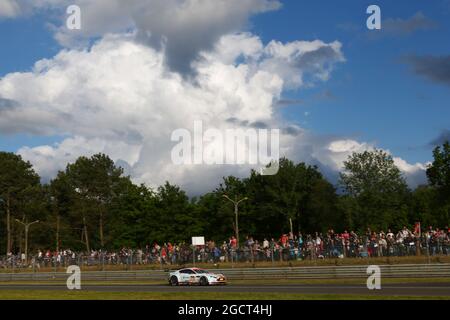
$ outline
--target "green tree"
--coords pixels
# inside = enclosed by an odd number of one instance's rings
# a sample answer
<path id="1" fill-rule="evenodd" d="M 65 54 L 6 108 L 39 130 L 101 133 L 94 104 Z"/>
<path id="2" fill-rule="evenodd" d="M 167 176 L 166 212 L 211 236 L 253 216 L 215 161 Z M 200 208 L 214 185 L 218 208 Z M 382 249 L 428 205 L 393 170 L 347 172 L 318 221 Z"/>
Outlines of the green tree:
<path id="1" fill-rule="evenodd" d="M 255 227 L 248 218 L 248 192 L 246 182 L 234 176 L 230 176 L 223 178 L 223 181 L 214 192 L 219 202 L 219 206 L 216 215 L 221 220 L 216 222 L 216 225 L 225 224 L 228 231 L 227 236 L 233 235 L 239 235 L 239 240 L 241 244 L 244 240 L 244 234 L 253 233 Z M 237 218 L 235 211 L 235 202 L 237 205 Z M 237 234 L 237 228 L 240 232 Z"/>
<path id="2" fill-rule="evenodd" d="M 157 198 L 157 213 L 155 220 L 157 223 L 157 228 L 153 231 L 154 239 L 161 241 L 175 241 L 173 242 L 189 241 L 192 236 L 203 234 L 204 226 L 203 222 L 197 214 L 198 212 L 195 208 L 194 204 L 190 202 L 185 192 L 178 187 L 167 182 L 164 186 L 160 186 L 156 194 Z"/>
<path id="3" fill-rule="evenodd" d="M 204 227 L 202 236 L 203 235 L 209 239 L 217 241 L 226 239 L 235 232 L 234 227 L 234 215 L 232 205 L 222 197 L 223 191 L 216 191 L 208 193 L 200 197 L 196 204 L 196 208 L 197 214 L 203 223 Z"/>
<path id="4" fill-rule="evenodd" d="M 114 198 L 110 208 L 110 215 L 109 226 L 110 236 L 112 240 L 111 246 L 116 249 L 125 246 L 135 248 L 144 246 L 158 239 L 155 238 L 161 234 L 157 231 L 160 226 L 158 219 L 159 217 L 157 206 L 157 199 L 155 193 L 144 185 L 136 186 L 128 180 L 126 188 L 127 192 L 122 193 L 121 196 Z"/>
<path id="5" fill-rule="evenodd" d="M 17 155 L 12 153 L 0 152 L 0 205 L 2 205 L 6 214 L 6 251 L 11 252 L 13 245 L 13 232 L 14 228 L 12 223 L 14 218 L 20 218 L 20 211 L 24 210 L 24 204 L 23 200 L 32 187 L 38 186 L 40 182 L 40 179 L 33 169 L 31 164 L 23 160 L 20 155 Z"/>
<path id="6" fill-rule="evenodd" d="M 87 250 L 90 251 L 91 240 L 102 248 L 106 245 L 109 240 L 105 235 L 105 226 L 108 219 L 108 209 L 113 198 L 119 196 L 123 191 L 123 187 L 129 178 L 123 176 L 123 169 L 119 167 L 115 166 L 114 162 L 107 156 L 103 154 L 96 154 L 89 158 L 85 157 L 78 158 L 75 163 L 68 165 L 64 174 L 60 174 L 59 178 L 66 181 L 62 184 L 70 188 L 66 191 L 71 200 L 71 212 L 76 215 L 81 223 L 81 227 L 85 245 Z M 88 225 L 98 226 L 98 233 L 92 234 L 88 228 Z"/>
<path id="7" fill-rule="evenodd" d="M 330 229 L 342 230 L 350 226 L 338 204 L 338 196 L 335 187 L 326 180 L 324 179 L 318 179 L 313 182 L 310 195 L 305 207 L 306 216 L 305 223 L 308 227 L 308 230 L 313 230 L 325 232 Z"/>
<path id="8" fill-rule="evenodd" d="M 301 230 L 306 231 L 322 230 L 340 220 L 337 205 L 337 197 L 334 187 L 322 176 L 317 167 L 307 165 L 303 163 L 295 164 L 290 160 L 283 158 L 280 162 L 280 167 L 278 173 L 272 176 L 263 176 L 253 171 L 250 178 L 246 180 L 249 198 L 249 217 L 254 221 L 255 231 L 259 237 L 279 234 L 290 230 L 290 221 L 292 221 L 294 233 Z"/>
<path id="9" fill-rule="evenodd" d="M 420 221 L 423 226 L 432 226 L 440 224 L 441 222 L 438 215 L 439 209 L 436 205 L 437 205 L 437 192 L 433 187 L 429 186 L 420 186 L 414 190 L 412 194 L 412 199 L 410 217 L 409 222 L 415 222 Z"/>
<path id="10" fill-rule="evenodd" d="M 436 147 L 433 152 L 434 162 L 427 168 L 427 176 L 429 180 L 431 186 L 437 188 L 439 192 L 442 196 L 443 200 L 450 201 L 450 144 L 448 141 L 441 146 Z"/>
<path id="11" fill-rule="evenodd" d="M 36 184 L 28 187 L 22 190 L 19 205 L 15 215 L 16 225 L 16 233 L 14 239 L 18 247 L 18 252 L 24 253 L 24 244 L 25 236 L 23 223 L 27 224 L 35 221 L 39 221 L 39 223 L 34 225 L 29 229 L 28 240 L 28 253 L 33 252 L 30 251 L 42 246 L 47 246 L 49 240 L 51 235 L 47 223 L 50 212 L 47 201 L 46 200 L 48 196 L 48 187 L 39 184 Z M 19 224 L 17 221 L 23 222 Z"/>
<path id="12" fill-rule="evenodd" d="M 229 201 L 222 198 L 222 194 L 227 194 L 231 199 L 248 197 L 247 201 L 241 202 L 239 206 L 239 227 L 241 236 L 247 234 L 259 238 L 267 237 L 290 231 L 290 220 L 295 232 L 301 229 L 306 230 L 320 230 L 328 225 L 338 225 L 342 224 L 341 214 L 337 206 L 338 197 L 333 186 L 323 178 L 317 168 L 303 163 L 295 164 L 287 159 L 280 159 L 280 169 L 277 175 L 271 176 L 263 176 L 252 170 L 250 177 L 242 180 L 235 177 L 227 177 L 215 191 L 200 198 L 198 204 L 203 215 L 208 224 L 208 232 L 213 233 L 216 240 L 223 239 L 235 233 L 233 206 Z M 326 223 L 318 220 L 323 218 Z"/>
<path id="13" fill-rule="evenodd" d="M 447 225 L 450 221 L 450 143 L 447 141 L 441 146 L 436 147 L 433 152 L 434 160 L 427 170 L 427 176 L 430 184 L 436 193 L 435 205 L 434 208 L 436 219 L 441 225 Z"/>
<path id="14" fill-rule="evenodd" d="M 340 183 L 348 195 L 356 200 L 358 210 L 351 218 L 357 228 L 361 230 L 367 227 L 374 229 L 398 228 L 407 223 L 408 209 L 408 200 L 409 190 L 400 170 L 394 163 L 393 157 L 381 150 L 375 150 L 358 153 L 353 153 L 344 164 L 344 170 L 340 175 Z"/>

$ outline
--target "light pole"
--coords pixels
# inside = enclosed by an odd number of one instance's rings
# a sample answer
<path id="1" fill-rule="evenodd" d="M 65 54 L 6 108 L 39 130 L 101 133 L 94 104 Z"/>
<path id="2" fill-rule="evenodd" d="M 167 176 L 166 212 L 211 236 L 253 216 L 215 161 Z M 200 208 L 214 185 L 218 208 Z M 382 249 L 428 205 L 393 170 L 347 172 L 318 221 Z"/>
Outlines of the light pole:
<path id="1" fill-rule="evenodd" d="M 235 200 L 233 200 L 227 195 L 225 194 L 222 196 L 234 204 L 235 222 L 235 228 L 236 236 L 237 248 L 239 248 L 239 236 L 238 217 L 238 207 L 241 202 L 248 200 L 247 196 L 239 200 L 238 201 L 237 196 L 235 196 Z"/>
<path id="2" fill-rule="evenodd" d="M 25 229 L 25 261 L 29 261 L 27 260 L 28 256 L 28 234 L 29 228 L 31 225 L 41 222 L 38 220 L 30 223 L 26 223 L 21 221 L 17 219 L 15 219 L 15 221 L 23 225 Z"/>

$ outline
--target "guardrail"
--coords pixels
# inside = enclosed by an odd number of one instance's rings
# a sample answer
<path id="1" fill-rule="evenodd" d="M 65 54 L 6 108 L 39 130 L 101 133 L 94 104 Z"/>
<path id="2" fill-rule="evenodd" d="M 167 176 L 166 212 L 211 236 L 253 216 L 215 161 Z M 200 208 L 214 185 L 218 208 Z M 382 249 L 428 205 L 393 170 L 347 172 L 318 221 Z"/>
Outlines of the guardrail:
<path id="1" fill-rule="evenodd" d="M 361 278 L 367 278 L 367 265 L 360 265 L 356 266 L 295 267 L 287 268 L 259 268 L 237 269 L 210 269 L 217 273 L 222 273 L 230 280 L 285 279 L 338 279 Z M 411 264 L 407 265 L 380 265 L 381 273 L 382 277 L 391 278 L 407 278 L 411 277 L 418 278 L 428 278 L 439 277 L 450 278 L 450 264 L 436 264 L 420 265 Z M 143 270 L 139 271 L 106 271 L 82 272 L 81 276 L 83 281 L 109 282 L 116 281 L 166 281 L 168 277 L 168 270 Z M 34 273 L 0 273 L 0 282 L 19 282 L 23 281 L 40 282 L 65 282 L 69 275 L 62 272 L 36 272 Z"/>

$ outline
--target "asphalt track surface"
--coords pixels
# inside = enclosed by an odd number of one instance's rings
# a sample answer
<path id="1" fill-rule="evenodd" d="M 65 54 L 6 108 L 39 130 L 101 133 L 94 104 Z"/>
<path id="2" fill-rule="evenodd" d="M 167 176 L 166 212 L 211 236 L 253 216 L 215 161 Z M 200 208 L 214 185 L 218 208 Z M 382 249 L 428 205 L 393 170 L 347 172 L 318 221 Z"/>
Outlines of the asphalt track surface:
<path id="1" fill-rule="evenodd" d="M 450 283 L 406 283 L 404 284 L 382 284 L 381 290 L 370 290 L 362 285 L 341 285 L 337 284 L 315 285 L 288 284 L 278 285 L 234 285 L 205 287 L 195 286 L 186 286 L 172 287 L 168 285 L 88 285 L 82 286 L 82 291 L 109 292 L 216 292 L 243 293 L 247 292 L 272 293 L 307 294 L 340 294 L 363 295 L 388 296 L 445 296 L 450 297 Z M 28 290 L 61 291 L 69 290 L 63 285 L 6 285 L 0 285 L 0 290 Z"/>

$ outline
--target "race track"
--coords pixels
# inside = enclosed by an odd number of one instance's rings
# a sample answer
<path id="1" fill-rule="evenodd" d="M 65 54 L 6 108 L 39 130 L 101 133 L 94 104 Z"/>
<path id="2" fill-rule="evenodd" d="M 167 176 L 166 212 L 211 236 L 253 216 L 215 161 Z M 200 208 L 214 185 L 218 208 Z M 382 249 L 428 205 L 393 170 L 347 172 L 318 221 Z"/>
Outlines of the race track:
<path id="1" fill-rule="evenodd" d="M 381 290 L 368 290 L 365 286 L 359 285 L 339 285 L 335 284 L 317 285 L 289 285 L 285 284 L 281 285 L 231 285 L 216 287 L 183 286 L 177 287 L 173 287 L 166 285 L 88 285 L 82 286 L 82 290 L 86 291 L 105 292 L 232 292 L 244 293 L 249 292 L 276 293 L 307 294 L 341 294 L 364 295 L 387 296 L 445 296 L 450 297 L 450 283 L 415 283 L 413 284 L 390 284 L 382 285 Z M 37 290 L 62 291 L 69 290 L 63 285 L 9 285 L 0 285 L 0 290 Z"/>

